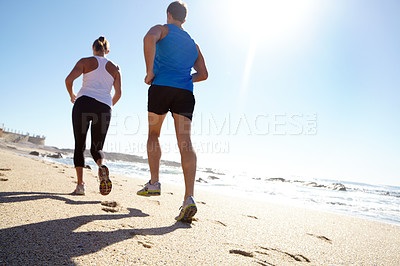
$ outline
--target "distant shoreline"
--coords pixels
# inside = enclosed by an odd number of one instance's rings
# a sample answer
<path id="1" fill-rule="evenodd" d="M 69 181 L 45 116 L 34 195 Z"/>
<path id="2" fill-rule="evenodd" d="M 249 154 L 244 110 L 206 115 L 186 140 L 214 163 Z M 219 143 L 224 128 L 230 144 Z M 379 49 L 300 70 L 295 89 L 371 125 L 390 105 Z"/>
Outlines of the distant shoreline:
<path id="1" fill-rule="evenodd" d="M 22 153 L 28 154 L 35 151 L 45 156 L 51 154 L 55 154 L 59 153 L 63 155 L 72 154 L 74 153 L 74 149 L 63 148 L 59 148 L 54 146 L 49 146 L 31 143 L 29 142 L 10 142 L 0 139 L 0 145 L 4 148 L 11 149 L 19 149 Z M 122 153 L 108 152 L 104 152 L 106 160 L 111 160 L 115 161 L 118 160 L 122 161 L 131 162 L 147 163 L 147 159 L 141 156 L 129 154 Z M 166 160 L 161 160 L 161 164 L 163 165 L 175 167 L 179 167 L 182 165 L 178 162 Z M 87 148 L 85 152 L 85 157 L 91 158 L 90 152 Z"/>

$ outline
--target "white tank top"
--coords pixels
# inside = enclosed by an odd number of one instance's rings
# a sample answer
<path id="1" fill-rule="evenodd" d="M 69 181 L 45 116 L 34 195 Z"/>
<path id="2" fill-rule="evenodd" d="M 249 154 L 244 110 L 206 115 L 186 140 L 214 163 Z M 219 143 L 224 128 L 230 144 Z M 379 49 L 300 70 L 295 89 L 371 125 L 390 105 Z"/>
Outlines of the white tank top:
<path id="1" fill-rule="evenodd" d="M 96 100 L 105 104 L 111 107 L 112 103 L 111 91 L 114 81 L 114 79 L 106 69 L 105 66 L 109 60 L 107 58 L 98 56 L 94 56 L 98 62 L 98 67 L 94 70 L 90 72 L 83 74 L 82 88 L 80 90 L 77 95 L 77 99 L 82 96 L 87 96 L 96 99 Z"/>

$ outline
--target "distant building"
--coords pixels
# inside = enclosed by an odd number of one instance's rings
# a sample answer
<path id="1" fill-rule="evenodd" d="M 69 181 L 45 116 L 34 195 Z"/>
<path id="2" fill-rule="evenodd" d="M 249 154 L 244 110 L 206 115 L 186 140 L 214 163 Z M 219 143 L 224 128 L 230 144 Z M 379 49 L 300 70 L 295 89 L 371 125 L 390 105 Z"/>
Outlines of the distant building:
<path id="1" fill-rule="evenodd" d="M 45 137 L 36 135 L 37 136 L 30 136 L 29 133 L 25 134 L 15 133 L 11 132 L 10 128 L 8 131 L 7 131 L 2 128 L 0 128 L 0 138 L 7 142 L 20 143 L 32 143 L 38 145 L 45 145 Z"/>
<path id="2" fill-rule="evenodd" d="M 39 145 L 45 145 L 45 138 L 43 137 L 37 136 L 33 137 L 29 136 L 28 141 L 28 142 Z"/>

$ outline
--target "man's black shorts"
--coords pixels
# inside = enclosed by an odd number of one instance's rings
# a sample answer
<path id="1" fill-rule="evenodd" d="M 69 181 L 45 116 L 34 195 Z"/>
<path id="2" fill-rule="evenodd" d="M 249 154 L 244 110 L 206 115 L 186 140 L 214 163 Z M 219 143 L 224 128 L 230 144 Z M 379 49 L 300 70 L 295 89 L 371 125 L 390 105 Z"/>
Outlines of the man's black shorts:
<path id="1" fill-rule="evenodd" d="M 151 85 L 148 92 L 148 111 L 161 115 L 165 114 L 169 111 L 186 117 L 192 120 L 193 113 L 195 104 L 195 100 L 194 96 L 192 92 L 188 90 L 165 86 L 157 85 Z"/>

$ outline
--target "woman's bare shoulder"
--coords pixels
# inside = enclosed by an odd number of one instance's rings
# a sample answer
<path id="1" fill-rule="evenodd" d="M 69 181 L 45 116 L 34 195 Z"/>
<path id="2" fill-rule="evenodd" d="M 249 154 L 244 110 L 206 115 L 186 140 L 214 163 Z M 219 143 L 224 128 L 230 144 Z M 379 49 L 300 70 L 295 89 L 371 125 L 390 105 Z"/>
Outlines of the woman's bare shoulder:
<path id="1" fill-rule="evenodd" d="M 106 67 L 107 72 L 109 72 L 111 76 L 113 76 L 115 79 L 115 75 L 120 72 L 120 67 L 116 64 L 113 62 L 109 60 L 106 65 L 105 67 Z"/>
<path id="2" fill-rule="evenodd" d="M 98 67 L 98 63 L 95 57 L 92 56 L 90 57 L 81 58 L 78 62 L 78 64 L 82 64 L 84 71 L 84 73 L 86 73 L 90 72 L 94 70 Z"/>

